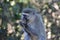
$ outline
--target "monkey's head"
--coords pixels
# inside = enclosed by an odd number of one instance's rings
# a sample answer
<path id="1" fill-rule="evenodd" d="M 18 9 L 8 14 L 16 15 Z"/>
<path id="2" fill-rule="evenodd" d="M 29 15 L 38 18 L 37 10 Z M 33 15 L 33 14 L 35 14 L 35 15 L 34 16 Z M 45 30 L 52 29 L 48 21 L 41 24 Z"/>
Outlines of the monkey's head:
<path id="1" fill-rule="evenodd" d="M 22 25 L 23 24 L 29 23 L 33 23 L 35 21 L 36 17 L 35 13 L 36 15 L 36 10 L 30 8 L 27 8 L 23 9 L 21 17 L 22 22 L 21 20 Z"/>

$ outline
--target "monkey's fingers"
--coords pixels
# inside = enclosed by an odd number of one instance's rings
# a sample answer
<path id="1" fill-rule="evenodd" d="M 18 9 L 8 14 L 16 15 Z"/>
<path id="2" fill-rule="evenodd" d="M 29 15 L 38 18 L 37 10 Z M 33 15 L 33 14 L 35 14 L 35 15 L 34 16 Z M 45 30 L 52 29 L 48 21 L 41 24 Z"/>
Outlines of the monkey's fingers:
<path id="1" fill-rule="evenodd" d="M 25 25 L 27 24 L 20 22 L 20 25 L 25 28 Z"/>

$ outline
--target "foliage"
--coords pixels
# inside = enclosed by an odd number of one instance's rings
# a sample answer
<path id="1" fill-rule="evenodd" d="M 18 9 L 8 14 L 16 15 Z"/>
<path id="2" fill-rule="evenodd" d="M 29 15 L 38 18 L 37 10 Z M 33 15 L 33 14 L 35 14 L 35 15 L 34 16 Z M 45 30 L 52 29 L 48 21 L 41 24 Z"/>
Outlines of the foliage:
<path id="1" fill-rule="evenodd" d="M 58 34 L 60 36 L 59 34 L 60 34 L 60 31 L 59 30 L 60 30 L 60 14 L 59 13 L 60 13 L 60 2 L 44 2 L 42 0 L 37 0 L 37 1 L 36 0 L 0 0 L 0 34 L 1 36 L 0 36 L 0 40 L 22 40 L 24 38 L 20 36 L 24 36 L 22 35 L 23 33 L 22 27 L 18 24 L 20 20 L 20 17 L 21 17 L 21 12 L 23 10 L 23 8 L 26 8 L 26 7 L 31 7 L 31 8 L 34 8 L 38 10 L 38 12 L 40 12 L 43 17 L 44 20 L 44 24 L 46 26 L 47 29 L 46 30 L 48 30 L 46 31 L 48 36 L 48 32 L 50 32 L 53 33 L 51 34 L 52 36 L 51 39 L 56 40 L 58 39 L 59 40 Z M 58 5 L 57 9 L 53 5 L 55 5 L 55 6 Z M 54 3 L 56 3 L 54 4 Z M 55 5 L 55 4 L 57 4 Z M 54 36 L 55 35 L 55 36 Z M 54 36 L 54 37 L 53 36 Z M 56 37 L 56 38 L 55 38 Z"/>

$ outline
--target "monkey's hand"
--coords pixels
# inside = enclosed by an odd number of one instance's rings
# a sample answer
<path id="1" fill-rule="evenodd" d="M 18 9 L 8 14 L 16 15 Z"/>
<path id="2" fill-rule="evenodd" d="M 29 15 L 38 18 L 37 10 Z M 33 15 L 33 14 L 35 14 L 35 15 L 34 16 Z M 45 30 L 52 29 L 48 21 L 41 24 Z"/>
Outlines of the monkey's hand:
<path id="1" fill-rule="evenodd" d="M 25 23 L 21 22 L 20 21 L 20 25 L 23 27 L 25 27 Z"/>

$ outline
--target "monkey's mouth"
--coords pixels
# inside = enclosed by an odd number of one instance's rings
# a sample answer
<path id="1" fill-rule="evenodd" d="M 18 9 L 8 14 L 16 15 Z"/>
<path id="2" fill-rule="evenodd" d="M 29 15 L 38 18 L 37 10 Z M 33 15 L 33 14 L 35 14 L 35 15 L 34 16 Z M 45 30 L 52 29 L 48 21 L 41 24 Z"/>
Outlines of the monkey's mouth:
<path id="1" fill-rule="evenodd" d="M 22 20 L 21 18 L 20 25 L 23 26 L 27 25 L 28 21 L 27 17 L 26 19 L 24 16 Z"/>

